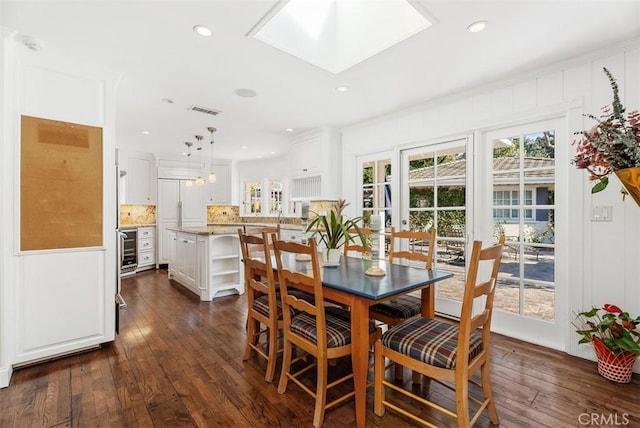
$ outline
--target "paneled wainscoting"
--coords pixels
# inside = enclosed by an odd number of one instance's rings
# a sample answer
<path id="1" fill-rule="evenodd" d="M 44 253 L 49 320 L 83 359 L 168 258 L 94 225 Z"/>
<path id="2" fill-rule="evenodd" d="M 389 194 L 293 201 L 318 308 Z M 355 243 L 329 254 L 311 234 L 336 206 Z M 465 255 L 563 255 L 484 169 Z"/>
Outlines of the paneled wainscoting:
<path id="1" fill-rule="evenodd" d="M 291 384 L 286 394 L 278 395 L 275 382 L 270 384 L 264 382 L 265 361 L 254 356 L 244 364 L 240 359 L 244 345 L 246 304 L 244 296 L 223 297 L 212 302 L 203 302 L 179 285 L 170 283 L 165 270 L 143 272 L 122 281 L 122 293 L 129 307 L 121 311 L 121 332 L 114 342 L 97 351 L 68 357 L 15 371 L 9 387 L 0 391 L 0 427 L 102 426 L 211 427 L 238 427 L 311 426 L 313 410 L 311 398 Z M 607 381 L 597 374 L 596 363 L 494 334 L 492 361 L 493 388 L 502 427 L 640 426 L 640 377 L 635 374 L 631 384 L 620 385 Z M 373 391 L 369 390 L 367 425 L 374 427 L 414 426 L 411 422 L 390 411 L 382 419 L 373 414 Z M 324 427 L 350 427 L 355 425 L 352 401 L 327 412 Z M 423 382 L 422 389 L 446 405 L 452 405 L 452 398 L 440 384 Z M 437 426 L 453 426 L 452 422 L 439 414 L 423 408 L 422 415 L 432 419 Z M 491 427 L 486 414 L 479 420 L 478 427 Z M 332 369 L 339 371 L 350 364 L 348 360 L 339 362 Z M 407 371 L 404 382 L 410 382 L 411 376 Z"/>

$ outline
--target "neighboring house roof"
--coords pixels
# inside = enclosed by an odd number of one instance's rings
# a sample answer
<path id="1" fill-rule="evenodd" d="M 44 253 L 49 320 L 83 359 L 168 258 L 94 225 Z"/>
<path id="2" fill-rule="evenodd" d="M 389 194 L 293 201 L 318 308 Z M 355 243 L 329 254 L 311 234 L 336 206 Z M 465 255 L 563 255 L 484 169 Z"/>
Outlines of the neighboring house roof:
<path id="1" fill-rule="evenodd" d="M 555 159 L 547 158 L 524 158 L 524 170 L 531 169 L 531 171 L 525 172 L 525 176 L 529 181 L 540 182 L 553 182 Z M 493 162 L 493 168 L 494 172 L 509 171 L 504 173 L 500 173 L 497 179 L 502 178 L 509 178 L 514 179 L 518 177 L 520 167 L 518 158 L 496 158 Z M 466 169 L 466 159 L 458 160 L 438 165 L 438 177 L 442 178 L 451 177 L 464 177 Z M 434 167 L 423 167 L 409 171 L 409 177 L 410 181 L 418 181 L 434 178 Z"/>

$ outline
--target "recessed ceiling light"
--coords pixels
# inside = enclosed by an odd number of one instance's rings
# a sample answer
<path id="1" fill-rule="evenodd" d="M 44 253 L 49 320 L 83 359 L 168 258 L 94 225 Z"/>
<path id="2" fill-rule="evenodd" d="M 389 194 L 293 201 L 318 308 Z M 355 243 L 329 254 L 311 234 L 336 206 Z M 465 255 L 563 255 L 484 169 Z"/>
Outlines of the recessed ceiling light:
<path id="1" fill-rule="evenodd" d="M 260 159 L 262 158 L 262 155 L 258 155 L 257 158 Z"/>
<path id="2" fill-rule="evenodd" d="M 348 87 L 343 85 L 344 86 L 340 86 L 336 87 L 336 90 L 339 92 L 345 92 L 349 90 L 349 88 Z"/>
<path id="3" fill-rule="evenodd" d="M 241 149 L 247 149 L 247 147 L 248 146 L 245 145 L 241 146 Z"/>
<path id="4" fill-rule="evenodd" d="M 235 90 L 235 94 L 239 96 L 239 97 L 248 98 L 252 98 L 257 96 L 257 94 L 254 90 L 244 88 L 240 88 L 240 89 Z"/>
<path id="5" fill-rule="evenodd" d="M 488 22 L 483 20 L 479 21 L 477 21 L 470 24 L 467 28 L 468 31 L 474 33 L 482 31 L 487 27 Z"/>
<path id="6" fill-rule="evenodd" d="M 172 99 L 168 98 L 163 98 L 162 101 L 168 104 L 172 104 L 175 102 Z"/>
<path id="7" fill-rule="evenodd" d="M 150 131 L 144 130 L 142 130 L 141 133 L 145 135 L 149 135 L 150 133 Z"/>
<path id="8" fill-rule="evenodd" d="M 273 155 L 277 153 L 275 151 L 271 151 L 271 152 L 269 153 Z"/>
<path id="9" fill-rule="evenodd" d="M 295 130 L 292 128 L 286 128 L 285 131 L 288 132 L 292 132 Z"/>
<path id="10" fill-rule="evenodd" d="M 193 31 L 200 35 L 204 37 L 208 37 L 212 35 L 212 31 L 207 27 L 203 25 L 196 25 L 193 27 Z"/>

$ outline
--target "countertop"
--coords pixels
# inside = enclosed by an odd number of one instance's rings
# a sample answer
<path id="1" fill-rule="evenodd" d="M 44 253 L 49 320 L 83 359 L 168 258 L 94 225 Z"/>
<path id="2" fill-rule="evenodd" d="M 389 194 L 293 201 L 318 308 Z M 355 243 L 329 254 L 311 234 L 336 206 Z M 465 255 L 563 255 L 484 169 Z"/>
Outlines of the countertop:
<path id="1" fill-rule="evenodd" d="M 237 227 L 205 226 L 207 227 L 169 227 L 166 229 L 173 231 L 193 234 L 200 235 L 215 235 L 232 234 L 237 235 Z"/>
<path id="2" fill-rule="evenodd" d="M 277 223 L 210 223 L 207 227 L 230 227 L 235 228 L 235 230 L 244 226 L 253 227 L 273 227 L 277 226 Z M 280 224 L 280 228 L 284 230 L 301 230 L 301 226 L 293 224 Z"/>
<path id="3" fill-rule="evenodd" d="M 276 225 L 272 223 L 218 223 L 216 224 L 210 224 L 205 227 L 168 227 L 167 229 L 172 231 L 202 235 L 237 234 L 237 230 L 243 226 L 256 227 L 271 227 Z M 298 225 L 282 224 L 279 226 L 284 230 L 299 230 L 302 228 Z"/>

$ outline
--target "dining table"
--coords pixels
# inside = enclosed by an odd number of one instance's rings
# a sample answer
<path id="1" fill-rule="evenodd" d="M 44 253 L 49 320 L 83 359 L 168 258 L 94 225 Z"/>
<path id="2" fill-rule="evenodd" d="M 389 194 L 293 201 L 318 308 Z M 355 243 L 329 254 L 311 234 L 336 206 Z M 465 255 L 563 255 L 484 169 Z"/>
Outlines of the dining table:
<path id="1" fill-rule="evenodd" d="M 348 257 L 343 256 L 338 266 L 322 266 L 321 270 L 324 299 L 350 307 L 351 317 L 352 353 L 352 366 L 354 378 L 355 398 L 355 418 L 357 427 L 366 427 L 366 392 L 369 363 L 369 307 L 411 292 L 420 291 L 422 303 L 422 316 L 434 318 L 435 302 L 434 283 L 453 277 L 453 273 L 441 270 L 421 268 L 397 264 L 392 264 L 384 260 L 369 260 L 364 258 Z M 284 254 L 282 260 L 284 269 L 305 273 L 311 270 L 311 262 L 296 260 L 293 254 Z M 373 276 L 366 273 L 370 268 L 381 268 L 385 275 Z M 318 258 L 322 265 L 322 257 Z"/>

